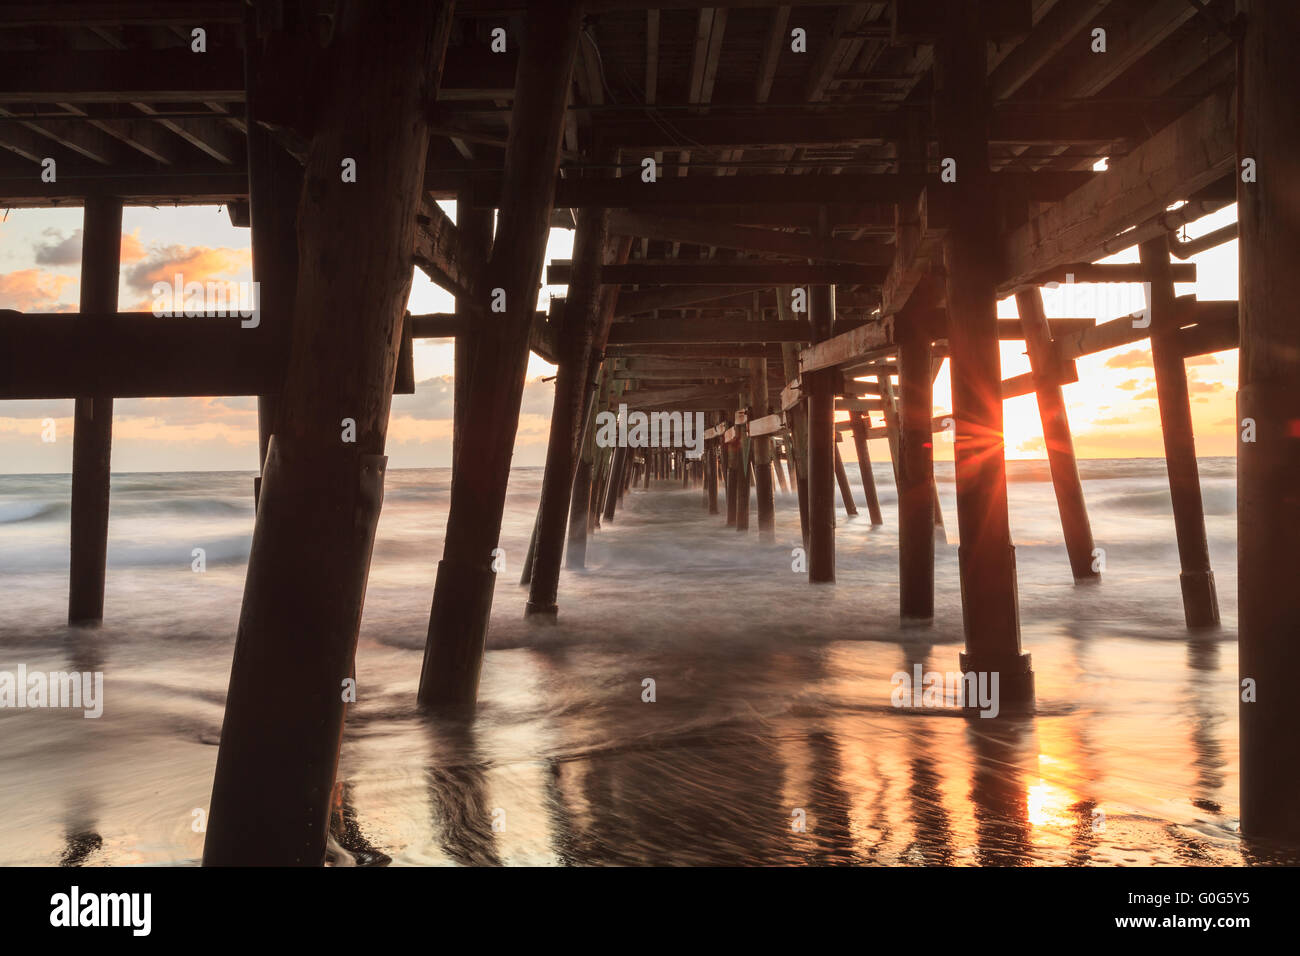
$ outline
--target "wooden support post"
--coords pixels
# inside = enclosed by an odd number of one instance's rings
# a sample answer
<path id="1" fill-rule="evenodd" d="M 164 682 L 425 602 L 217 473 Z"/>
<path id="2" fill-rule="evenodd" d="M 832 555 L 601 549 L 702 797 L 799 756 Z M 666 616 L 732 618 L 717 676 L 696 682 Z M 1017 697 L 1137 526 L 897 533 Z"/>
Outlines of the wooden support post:
<path id="1" fill-rule="evenodd" d="M 754 465 L 758 526 L 760 542 L 769 543 L 775 541 L 775 509 L 772 468 L 772 441 L 768 436 L 750 438 L 751 451 Z M 765 358 L 749 359 L 751 375 L 751 413 L 757 416 L 765 416 L 771 412 L 768 377 L 768 364 Z"/>
<path id="2" fill-rule="evenodd" d="M 897 401 L 890 374 L 883 373 L 876 376 L 880 390 L 887 433 L 887 440 L 890 451 L 892 468 L 897 486 L 900 471 L 899 460 L 900 456 L 899 423 L 899 414 Z"/>
<path id="3" fill-rule="evenodd" d="M 808 575 L 810 583 L 826 583 L 835 581 L 835 516 L 834 501 L 836 474 L 835 462 L 836 440 L 834 416 L 833 369 L 824 369 L 805 374 L 803 378 L 808 391 L 808 462 L 809 514 Z M 815 285 L 810 288 L 810 312 L 814 343 L 830 338 L 835 312 L 835 286 Z"/>
<path id="4" fill-rule="evenodd" d="M 569 510 L 569 521 L 566 550 L 565 567 L 571 570 L 584 569 L 590 505 L 593 491 L 593 474 L 595 454 L 594 431 L 594 408 L 593 414 L 589 414 L 580 457 L 576 465 Z M 645 485 L 649 486 L 649 469 L 647 469 Z"/>
<path id="5" fill-rule="evenodd" d="M 627 465 L 628 449 L 626 445 L 619 445 L 612 457 L 610 479 L 607 485 L 607 492 L 604 507 L 604 517 L 608 522 L 613 520 L 619 496 L 623 483 L 623 472 Z"/>
<path id="6" fill-rule="evenodd" d="M 934 612 L 934 561 L 935 555 L 931 353 L 932 332 L 929 326 L 930 314 L 923 308 L 904 310 L 895 326 L 895 337 L 898 347 L 900 402 L 897 471 L 899 558 L 900 614 L 903 620 L 930 621 Z"/>
<path id="7" fill-rule="evenodd" d="M 249 218 L 253 277 L 257 285 L 257 304 L 261 318 L 274 317 L 274 324 L 262 331 L 272 350 L 287 356 L 298 270 L 297 220 L 303 181 L 302 165 L 279 145 L 263 123 L 260 87 L 274 76 L 272 64 L 280 52 L 275 47 L 283 35 L 273 31 L 261 39 L 257 36 L 256 17 L 249 15 L 244 23 L 246 108 L 247 115 L 246 148 L 249 190 Z M 270 440 L 276 424 L 278 391 L 258 395 L 258 475 L 254 480 L 255 505 L 260 496 L 261 471 L 265 464 Z"/>
<path id="8" fill-rule="evenodd" d="M 726 508 L 726 527 L 735 527 L 737 523 L 738 503 L 738 467 L 736 461 L 738 456 L 733 443 L 724 443 L 722 447 L 723 464 L 726 482 L 725 488 Z"/>
<path id="9" fill-rule="evenodd" d="M 69 624 L 95 626 L 103 621 L 109 508 L 113 399 L 111 395 L 78 396 L 75 401 L 70 526 Z M 80 298 L 80 310 L 84 313 L 116 312 L 120 267 L 122 200 L 111 197 L 86 197 L 84 210 Z"/>
<path id="10" fill-rule="evenodd" d="M 835 469 L 836 479 L 846 511 L 847 516 L 855 516 L 859 513 L 857 507 L 852 497 L 851 489 L 838 443 L 837 441 L 834 445 Z"/>
<path id="11" fill-rule="evenodd" d="M 718 483 L 717 450 L 718 440 L 710 439 L 705 450 L 705 500 L 708 513 L 712 515 L 719 513 L 718 500 Z"/>
<path id="12" fill-rule="evenodd" d="M 997 233 L 987 138 L 988 108 L 986 39 L 979 4 L 949 3 L 946 30 L 935 45 L 935 115 L 941 155 L 955 160 L 957 181 L 935 187 L 953 190 L 949 230 L 945 242 L 949 348 L 951 353 L 953 412 L 956 421 L 955 454 L 960 542 L 959 555 L 966 647 L 961 663 L 962 672 L 999 672 L 1002 714 L 1032 711 L 1035 685 L 1029 656 L 1021 652 L 1014 550 L 1010 535 L 1005 464 L 996 288 L 999 273 Z"/>
<path id="13" fill-rule="evenodd" d="M 783 456 L 780 452 L 773 455 L 773 470 L 782 495 L 788 494 L 789 490 L 784 467 L 782 461 Z"/>
<path id="14" fill-rule="evenodd" d="M 316 74 L 326 83 L 309 153 L 299 218 L 300 254 L 290 356 L 258 506 L 207 826 L 203 863 L 218 865 L 320 865 L 324 861 L 328 818 L 342 736 L 344 715 L 386 465 L 384 448 L 407 298 L 428 139 L 427 119 L 451 25 L 451 3 L 397 0 L 393 4 L 360 6 L 340 21 Z M 340 157 L 356 159 L 356 182 L 341 181 Z"/>
<path id="15" fill-rule="evenodd" d="M 588 363 L 600 318 L 600 271 L 606 242 L 608 217 L 604 210 L 592 207 L 579 210 L 574 249 L 574 270 L 565 303 L 559 335 L 559 355 L 545 469 L 538 508 L 536 555 L 525 615 L 556 619 L 558 585 L 582 429 L 590 391 Z"/>
<path id="16" fill-rule="evenodd" d="M 1239 696 L 1242 832 L 1249 837 L 1300 843 L 1300 716 L 1292 691 L 1300 660 L 1296 621 L 1300 620 L 1300 496 L 1296 490 L 1300 466 L 1300 328 L 1294 308 L 1300 292 L 1300 222 L 1295 203 L 1295 183 L 1300 180 L 1300 140 L 1294 120 L 1294 91 L 1300 80 L 1300 62 L 1292 49 L 1300 28 L 1300 10 L 1293 4 L 1248 0 L 1244 4 L 1246 37 L 1241 54 L 1242 156 L 1255 160 L 1255 182 L 1237 182 L 1240 232 L 1240 370 L 1238 398 L 1238 534 Z M 1253 692 L 1244 694 L 1247 679 Z"/>
<path id="17" fill-rule="evenodd" d="M 453 429 L 452 470 L 454 474 L 458 460 L 458 449 L 467 426 L 470 389 L 474 361 L 476 337 L 474 333 L 464 332 L 454 338 L 453 397 Z M 491 209 L 481 209 L 473 206 L 466 195 L 460 195 L 456 205 L 456 225 L 464 250 L 485 262 L 491 253 L 493 214 Z M 463 327 L 476 327 L 479 323 L 478 304 L 469 297 L 461 296 L 456 299 L 456 315 Z"/>
<path id="18" fill-rule="evenodd" d="M 1180 579 L 1186 624 L 1190 628 L 1215 627 L 1219 622 L 1217 597 L 1209 559 L 1185 365 L 1177 340 L 1179 324 L 1170 265 L 1167 237 L 1162 236 L 1139 245 L 1139 258 L 1150 277 L 1148 309 L 1151 326 L 1151 346 L 1181 569 Z"/>
<path id="19" fill-rule="evenodd" d="M 851 430 L 862 483 L 872 526 L 882 526 L 883 520 L 867 445 L 867 423 L 863 412 L 850 412 Z"/>
<path id="20" fill-rule="evenodd" d="M 932 490 L 934 521 L 934 535 L 939 542 L 947 544 L 947 538 L 942 509 L 937 490 L 937 483 L 932 481 Z M 940 355 L 931 359 L 931 381 L 932 387 L 942 369 L 944 359 Z M 946 312 L 940 322 L 940 327 L 946 331 Z"/>
<path id="21" fill-rule="evenodd" d="M 505 311 L 480 331 L 469 399 L 471 427 L 462 435 L 462 466 L 453 477 L 443 560 L 439 563 L 419 695 L 423 705 L 466 711 L 474 707 L 494 584 L 492 553 L 498 543 L 529 353 L 529 341 L 551 213 L 565 111 L 579 34 L 582 5 L 571 0 L 528 11 L 517 73 L 517 85 L 506 153 L 502 201 L 495 239 L 485 277 L 485 294 L 499 288 L 505 295 Z"/>
<path id="22" fill-rule="evenodd" d="M 1100 564 L 1094 569 L 1094 543 L 1086 508 L 1061 386 L 1057 375 L 1054 348 L 1039 289 L 1031 288 L 1017 292 L 1016 297 L 1032 371 L 1036 381 L 1036 394 L 1050 468 L 1071 569 L 1076 582 L 1100 580 Z"/>
<path id="23" fill-rule="evenodd" d="M 737 481 L 736 488 L 737 492 L 736 527 L 737 532 L 747 532 L 749 528 L 750 506 L 750 472 L 752 465 L 748 438 L 741 436 L 736 441 Z M 741 396 L 739 407 L 743 410 L 748 403 L 745 396 Z"/>
<path id="24" fill-rule="evenodd" d="M 298 271 L 297 215 L 303 180 L 303 170 L 296 160 L 276 143 L 266 129 L 256 122 L 248 125 L 248 157 L 253 277 L 257 284 L 258 306 L 261 318 L 274 317 L 275 326 L 263 332 L 286 354 Z M 278 394 L 268 393 L 257 396 L 259 434 L 258 457 L 259 475 L 255 480 L 255 502 L 259 494 L 261 469 L 265 464 L 270 439 L 274 429 Z"/>

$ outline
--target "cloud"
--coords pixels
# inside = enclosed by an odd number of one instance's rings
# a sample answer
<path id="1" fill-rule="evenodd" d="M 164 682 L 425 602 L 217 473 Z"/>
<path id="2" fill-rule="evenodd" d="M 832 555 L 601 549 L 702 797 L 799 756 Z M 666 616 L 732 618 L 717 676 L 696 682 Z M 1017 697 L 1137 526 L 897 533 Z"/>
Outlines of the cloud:
<path id="1" fill-rule="evenodd" d="M 59 302 L 65 287 L 78 285 L 74 277 L 47 272 L 39 269 L 27 269 L 0 275 L 0 308 L 13 309 L 20 311 L 75 311 L 76 305 Z"/>
<path id="2" fill-rule="evenodd" d="M 1133 424 L 1133 421 L 1129 417 L 1121 415 L 1093 420 L 1090 424 L 1095 427 L 1121 426 Z"/>
<path id="3" fill-rule="evenodd" d="M 180 273 L 183 283 L 198 282 L 203 283 L 211 279 L 229 279 L 251 267 L 251 250 L 244 249 L 172 246 L 150 248 L 147 256 L 125 271 L 126 287 L 149 297 L 155 282 L 173 283 L 175 276 Z M 133 255 L 138 249 L 138 243 L 131 248 Z"/>
<path id="4" fill-rule="evenodd" d="M 394 395 L 392 410 L 394 418 L 400 417 L 426 421 L 443 421 L 452 419 L 454 408 L 454 376 L 444 375 L 417 382 L 414 395 Z M 537 378 L 525 383 L 521 407 L 521 416 L 536 416 L 544 420 L 549 420 L 553 404 L 554 384 Z M 519 431 L 525 431 L 522 422 Z"/>
<path id="5" fill-rule="evenodd" d="M 1134 399 L 1139 401 L 1143 400 L 1156 399 L 1158 398 L 1158 390 L 1153 386 L 1143 391 L 1134 395 Z"/>
<path id="6" fill-rule="evenodd" d="M 1195 380 L 1189 380 L 1188 385 L 1189 394 L 1194 395 L 1205 395 L 1214 394 L 1224 390 L 1225 386 L 1220 382 L 1206 382 Z"/>
<path id="7" fill-rule="evenodd" d="M 1045 441 L 1042 436 L 1033 436 L 1018 443 L 1016 447 L 1019 452 L 1045 452 L 1046 448 Z"/>
<path id="8" fill-rule="evenodd" d="M 148 254 L 143 243 L 138 239 L 138 229 L 136 233 L 123 233 L 121 239 L 121 259 L 122 263 L 136 262 L 145 259 Z"/>
<path id="9" fill-rule="evenodd" d="M 1184 362 L 1188 366 L 1217 366 L 1220 364 L 1214 353 L 1208 353 L 1200 355 L 1187 357 Z"/>
<path id="10" fill-rule="evenodd" d="M 1135 391 L 1149 385 L 1152 380 L 1148 379 L 1143 380 L 1139 379 L 1130 379 L 1115 386 L 1121 390 L 1130 391 Z"/>
<path id="11" fill-rule="evenodd" d="M 32 244 L 35 260 L 38 265 L 53 265 L 58 266 L 79 264 L 82 256 L 82 241 L 83 231 L 79 228 L 66 237 L 59 229 L 47 228 L 42 233 L 46 240 Z"/>
<path id="12" fill-rule="evenodd" d="M 1152 364 L 1152 355 L 1149 348 L 1133 350 L 1112 356 L 1105 363 L 1105 368 L 1125 369 L 1150 368 Z"/>

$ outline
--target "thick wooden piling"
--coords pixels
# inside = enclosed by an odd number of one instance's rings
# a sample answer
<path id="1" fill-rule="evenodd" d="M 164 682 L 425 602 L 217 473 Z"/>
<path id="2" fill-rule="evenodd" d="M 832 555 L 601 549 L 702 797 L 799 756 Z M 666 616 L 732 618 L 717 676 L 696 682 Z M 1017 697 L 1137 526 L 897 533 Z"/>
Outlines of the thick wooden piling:
<path id="1" fill-rule="evenodd" d="M 98 625 L 103 618 L 109 512 L 113 401 L 112 395 L 79 396 L 75 399 L 70 518 L 70 561 L 68 619 L 71 625 Z M 120 265 L 122 200 L 112 197 L 86 197 L 83 222 L 80 303 L 80 311 L 87 314 L 117 312 Z"/>
<path id="2" fill-rule="evenodd" d="M 422 705 L 465 711 L 475 702 L 494 583 L 492 552 L 498 543 L 529 350 L 529 343 L 553 201 L 565 109 L 579 33 L 580 3 L 563 2 L 527 12 L 520 58 L 496 235 L 485 278 L 485 290 L 503 289 L 505 312 L 482 324 L 471 383 L 469 427 L 462 439 L 462 463 L 453 478 L 443 560 L 439 563 L 419 695 Z"/>
<path id="3" fill-rule="evenodd" d="M 582 429 L 588 404 L 588 365 L 600 318 L 600 272 L 607 236 L 608 213 L 597 207 L 579 209 L 574 248 L 574 272 L 563 309 L 559 355 L 545 469 L 539 501 L 533 573 L 524 615 L 554 619 L 558 612 L 557 601 L 559 579 Z"/>
<path id="4" fill-rule="evenodd" d="M 772 441 L 770 437 L 761 436 L 750 439 L 754 470 L 758 528 L 760 542 L 768 543 L 775 540 L 775 506 L 773 480 Z M 766 358 L 750 359 L 751 383 L 751 414 L 761 417 L 770 413 L 770 401 L 768 375 L 768 364 Z"/>
<path id="5" fill-rule="evenodd" d="M 748 532 L 750 523 L 751 487 L 751 472 L 752 464 L 748 439 L 740 435 L 736 441 L 736 468 L 737 472 L 736 489 L 736 531 L 741 532 Z M 741 409 L 747 404 L 742 397 Z"/>
<path id="6" fill-rule="evenodd" d="M 269 322 L 262 333 L 276 349 L 286 348 L 291 332 L 289 319 L 292 315 L 298 268 L 297 216 L 304 171 L 300 164 L 274 141 L 270 133 L 257 122 L 248 125 L 248 153 L 252 265 L 253 277 L 257 285 L 257 304 L 260 312 L 259 321 Z M 278 393 L 258 395 L 258 472 L 264 464 L 275 421 Z M 260 475 L 255 481 L 255 499 L 261 482 Z M 256 110 L 254 98 L 249 110 Z"/>
<path id="7" fill-rule="evenodd" d="M 895 337 L 898 347 L 900 401 L 898 410 L 899 432 L 897 467 L 900 615 L 903 620 L 929 621 L 934 615 L 934 561 L 935 555 L 932 411 L 931 346 L 930 313 L 922 307 L 903 311 L 895 327 Z"/>
<path id="8" fill-rule="evenodd" d="M 1016 299 L 1032 371 L 1036 381 L 1036 394 L 1050 469 L 1072 573 L 1076 582 L 1100 580 L 1100 563 L 1094 561 L 1094 543 L 1085 503 L 1062 390 L 1057 373 L 1054 348 L 1039 288 L 1017 291 Z"/>
<path id="9" fill-rule="evenodd" d="M 808 522 L 809 532 L 808 555 L 808 576 L 810 583 L 826 583 L 835 581 L 835 515 L 834 502 L 836 475 L 835 462 L 836 439 L 834 417 L 834 396 L 831 370 L 821 370 L 806 374 L 803 378 L 808 391 Z M 810 288 L 810 316 L 814 341 L 822 341 L 830 337 L 835 311 L 835 286 L 818 284 Z"/>
<path id="10" fill-rule="evenodd" d="M 986 41 L 979 4 L 952 4 L 935 56 L 935 116 L 941 156 L 955 160 L 957 181 L 932 188 L 952 190 L 949 228 L 946 239 L 948 334 L 951 355 L 953 411 L 956 422 L 955 462 L 960 543 L 959 558 L 966 646 L 962 671 L 999 672 L 1003 714 L 1032 709 L 1034 696 L 1030 656 L 1021 652 L 1014 550 L 1010 535 L 1004 452 L 1003 409 L 995 285 L 999 274 L 998 249 L 987 138 L 988 104 Z"/>
<path id="11" fill-rule="evenodd" d="M 735 442 L 729 443 L 724 442 L 722 448 L 722 461 L 725 479 L 726 527 L 736 527 L 738 506 L 738 467 L 736 463 L 737 453 L 734 447 Z"/>
<path id="12" fill-rule="evenodd" d="M 468 424 L 470 386 L 477 338 L 475 332 L 463 332 L 455 337 L 453 348 L 453 422 L 452 469 L 454 474 L 458 459 L 458 449 Z M 456 206 L 456 226 L 465 252 L 485 263 L 491 251 L 493 222 L 493 210 L 473 207 L 467 195 L 459 195 Z M 481 309 L 476 297 L 482 295 L 482 290 L 476 290 L 475 296 L 458 296 L 455 303 L 456 314 L 463 327 L 472 327 L 477 324 Z"/>
<path id="13" fill-rule="evenodd" d="M 614 452 L 611 465 L 611 475 L 607 487 L 606 499 L 604 505 L 604 519 L 611 522 L 614 518 L 615 513 L 623 483 L 623 471 L 627 467 L 628 453 L 627 445 L 620 445 Z"/>
<path id="14" fill-rule="evenodd" d="M 867 444 L 867 424 L 862 412 L 850 412 L 851 430 L 866 502 L 872 526 L 883 526 L 883 519 Z"/>
<path id="15" fill-rule="evenodd" d="M 717 439 L 710 439 L 705 451 L 705 495 L 707 510 L 710 515 L 719 514 L 718 497 L 718 484 Z"/>
<path id="16" fill-rule="evenodd" d="M 1300 36 L 1300 8 L 1267 0 L 1245 0 L 1246 34 L 1241 54 L 1242 155 L 1256 161 L 1256 182 L 1237 182 L 1240 230 L 1240 355 L 1237 490 L 1241 825 L 1246 836 L 1300 843 L 1300 715 L 1291 690 L 1300 665 L 1296 625 L 1300 618 L 1300 492 L 1300 323 L 1296 322 L 1295 303 L 1300 300 L 1300 220 L 1295 203 L 1295 184 L 1300 181 L 1300 140 L 1294 120 L 1294 91 L 1300 83 L 1300 62 L 1294 54 L 1295 37 Z"/>
<path id="17" fill-rule="evenodd" d="M 835 470 L 836 479 L 847 516 L 856 516 L 859 512 L 853 499 L 847 474 L 839 448 L 838 441 L 834 446 Z"/>
<path id="18" fill-rule="evenodd" d="M 309 151 L 299 222 L 300 258 L 289 362 L 261 488 L 203 852 L 205 865 L 320 865 L 324 859 L 328 819 L 343 727 L 345 682 L 351 676 L 375 527 L 383 494 L 384 446 L 412 269 L 411 259 L 428 146 L 427 107 L 436 94 L 442 58 L 451 26 L 451 3 L 404 0 L 383 6 L 356 7 L 337 23 L 316 75 L 326 84 Z M 340 181 L 342 157 L 356 159 L 356 182 Z"/>
<path id="19" fill-rule="evenodd" d="M 1148 302 L 1153 363 L 1181 569 L 1180 579 L 1186 624 L 1190 628 L 1215 627 L 1220 621 L 1213 574 L 1210 566 L 1185 364 L 1177 339 L 1180 325 L 1171 272 L 1167 237 L 1162 236 L 1139 245 L 1139 257 L 1149 280 L 1150 297 Z"/>

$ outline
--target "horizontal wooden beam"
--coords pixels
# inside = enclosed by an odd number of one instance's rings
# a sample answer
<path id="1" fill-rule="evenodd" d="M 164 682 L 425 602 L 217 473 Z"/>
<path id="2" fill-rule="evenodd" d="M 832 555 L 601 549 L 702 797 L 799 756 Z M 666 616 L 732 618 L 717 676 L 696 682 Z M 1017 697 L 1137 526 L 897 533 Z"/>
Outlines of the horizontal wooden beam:
<path id="1" fill-rule="evenodd" d="M 237 0 L 176 0 L 163 4 L 153 0 L 82 0 L 82 2 L 15 2 L 0 6 L 0 29 L 57 26 L 91 27 L 96 26 L 166 26 L 187 26 L 192 24 L 241 23 L 243 5 Z"/>
<path id="2" fill-rule="evenodd" d="M 466 248 L 456 227 L 436 202 L 426 199 L 419 214 L 414 262 L 435 283 L 458 298 L 474 298 L 480 290 L 482 277 L 487 262 L 475 252 Z"/>
<path id="3" fill-rule="evenodd" d="M 802 175 L 761 174 L 723 177 L 693 177 L 665 176 L 652 183 L 643 182 L 639 176 L 597 179 L 558 179 L 554 203 L 556 207 L 594 207 L 621 208 L 650 204 L 659 206 L 776 203 L 898 202 L 908 200 L 927 187 L 943 187 L 937 172 L 878 175 Z M 1037 201 L 1055 201 L 1086 182 L 1105 178 L 1106 173 L 1045 171 L 1033 173 L 1005 172 L 993 175 L 993 182 L 1001 191 Z M 498 174 L 475 179 L 471 185 L 472 203 L 479 207 L 498 207 L 502 180 Z"/>
<path id="4" fill-rule="evenodd" d="M 139 101 L 169 103 L 231 103 L 245 100 L 243 53 L 237 49 L 213 49 L 198 55 L 187 49 L 102 51 L 81 50 L 61 52 L 6 51 L 0 59 L 0 102 L 49 103 L 133 103 Z"/>
<path id="5" fill-rule="evenodd" d="M 863 265 L 886 266 L 893 260 L 893 249 L 887 245 L 840 239 L 821 240 L 805 235 L 772 230 L 722 224 L 705 219 L 677 218 L 634 213 L 626 210 L 617 210 L 610 214 L 610 233 L 665 241 L 686 242 L 709 246 L 772 254 L 818 261 Z"/>
<path id="6" fill-rule="evenodd" d="M 1237 301 L 1215 300 L 1202 300 L 1197 302 L 1191 313 L 1197 323 L 1192 327 L 1181 328 L 1178 337 L 1180 352 L 1184 357 L 1188 357 L 1237 348 L 1239 344 L 1239 328 L 1238 305 Z"/>
<path id="7" fill-rule="evenodd" d="M 675 309 L 704 302 L 710 302 L 743 294 L 752 300 L 752 287 L 736 285 L 722 286 L 696 286 L 674 287 L 637 291 L 624 291 L 619 294 L 616 309 L 616 316 L 622 317 L 666 309 Z"/>
<path id="8" fill-rule="evenodd" d="M 1235 160 L 1235 111 L 1232 91 L 1216 92 L 1123 157 L 1113 160 L 1106 175 L 1082 186 L 1006 237 L 1004 250 L 1005 272 L 999 291 L 1004 295 L 1028 284 L 1048 270 L 1072 262 L 1089 262 L 1101 258 L 1103 244 L 1123 231 L 1160 214 L 1173 204 L 1214 183 L 1233 167 Z"/>
<path id="9" fill-rule="evenodd" d="M 409 315 L 413 338 L 449 338 L 465 334 L 475 334 L 477 322 L 454 313 L 433 313 Z M 546 312 L 538 311 L 534 313 L 529 342 L 530 350 L 554 365 L 558 362 L 555 330 Z"/>
<path id="10" fill-rule="evenodd" d="M 882 266 L 842 265 L 816 265 L 805 263 L 750 262 L 715 262 L 667 261 L 658 263 L 634 263 L 604 266 L 601 271 L 601 282 L 608 285 L 628 284 L 677 286 L 688 285 L 726 285 L 768 288 L 780 284 L 829 284 L 840 285 L 877 284 L 883 279 L 886 269 Z M 547 285 L 561 285 L 571 282 L 572 266 L 569 261 L 555 260 L 547 267 Z"/>
<path id="11" fill-rule="evenodd" d="M 1150 276 L 1140 263 L 1103 264 L 1099 263 L 1075 263 L 1056 267 L 1033 278 L 1034 285 L 1098 283 L 1141 283 L 1149 280 Z M 1188 283 L 1197 281 L 1196 263 L 1171 263 L 1170 274 L 1174 282 Z"/>
<path id="12" fill-rule="evenodd" d="M 821 369 L 834 367 L 846 363 L 867 353 L 893 345 L 893 317 L 868 323 L 844 333 L 832 337 L 803 350 L 799 360 L 801 374 Z"/>
<path id="13" fill-rule="evenodd" d="M 48 314 L 0 312 L 0 399 L 48 399 L 95 395 L 122 397 L 251 395 L 277 392 L 287 358 L 287 339 L 278 341 L 270 334 L 270 322 L 262 322 L 255 328 L 244 328 L 240 317 L 159 317 L 143 312 L 95 314 Z"/>
<path id="14" fill-rule="evenodd" d="M 40 177 L 41 167 L 32 165 L 30 172 L 0 171 L 0 207 L 33 208 L 80 205 L 86 196 L 112 196 L 121 198 L 125 205 L 168 205 L 217 204 L 248 200 L 247 174 L 238 168 L 223 166 L 219 171 L 191 168 L 184 171 L 115 171 L 107 174 L 84 169 L 78 170 L 60 162 L 56 183 L 43 183 Z"/>
<path id="15" fill-rule="evenodd" d="M 674 388 L 652 389 L 637 389 L 624 393 L 619 400 L 631 409 L 655 409 L 677 406 L 693 405 L 702 409 L 720 407 L 727 403 L 734 404 L 740 390 L 734 385 L 723 384 L 721 385 L 700 385 Z"/>
<path id="16" fill-rule="evenodd" d="M 805 321 L 794 322 L 772 321 L 720 320 L 707 321 L 658 319 L 616 322 L 611 325 L 608 341 L 609 346 L 680 344 L 805 342 L 811 340 L 811 324 Z"/>
<path id="17" fill-rule="evenodd" d="M 844 398 L 835 398 L 834 407 L 836 411 L 878 411 L 883 410 L 885 406 L 883 400 L 879 398 Z"/>
<path id="18" fill-rule="evenodd" d="M 780 433 L 785 427 L 784 415 L 780 413 L 776 413 L 754 419 L 747 424 L 748 434 L 752 437 L 759 437 Z"/>

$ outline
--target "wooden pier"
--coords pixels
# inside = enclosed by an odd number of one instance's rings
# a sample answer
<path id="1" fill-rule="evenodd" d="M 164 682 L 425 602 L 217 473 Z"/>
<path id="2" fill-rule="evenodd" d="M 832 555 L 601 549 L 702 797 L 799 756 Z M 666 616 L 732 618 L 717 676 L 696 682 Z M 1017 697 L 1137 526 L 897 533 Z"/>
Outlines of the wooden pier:
<path id="1" fill-rule="evenodd" d="M 1290 92 L 1300 87 L 1300 9 L 1267 0 L 877 0 L 868 3 L 430 0 L 179 0 L 169 3 L 90 1 L 0 8 L 0 207 L 85 207 L 80 315 L 0 314 L 0 399 L 75 398 L 69 622 L 89 626 L 103 619 L 113 399 L 139 396 L 258 395 L 260 431 L 256 522 L 206 839 L 205 863 L 321 864 L 345 711 L 339 684 L 351 674 L 386 466 L 385 436 L 393 391 L 413 389 L 412 339 L 454 339 L 456 412 L 450 514 L 433 592 L 419 702 L 457 718 L 473 714 L 497 575 L 494 567 L 529 352 L 558 365 L 545 475 L 526 573 L 527 613 L 542 625 L 564 619 L 561 567 L 583 568 L 587 537 L 657 478 L 700 489 L 701 518 L 772 543 L 777 487 L 797 498 L 811 585 L 869 587 L 836 567 L 835 526 L 857 511 L 839 442 L 852 441 L 869 522 L 899 522 L 899 617 L 924 627 L 938 602 L 962 602 L 966 670 L 1000 672 L 1004 716 L 1034 712 L 1034 672 L 1021 635 L 1003 441 L 1003 400 L 1035 393 L 1062 524 L 1069 583 L 1102 582 L 1063 397 L 1081 356 L 1149 339 L 1159 400 L 1189 634 L 1218 626 L 1184 359 L 1239 346 L 1238 547 L 1240 674 L 1242 825 L 1247 836 L 1300 841 L 1300 716 L 1284 688 L 1300 667 L 1300 323 L 1296 323 L 1300 144 Z M 235 225 L 250 226 L 260 322 L 117 311 L 122 205 L 225 204 Z M 1177 230 L 1236 201 L 1240 221 L 1194 247 L 1240 239 L 1240 303 L 1202 302 L 1174 291 L 1196 275 Z M 598 417 L 621 409 L 706 416 L 702 460 L 674 448 L 607 448 L 595 439 Z M 1047 319 L 1039 290 L 1070 275 L 1078 282 L 1147 282 L 1147 313 L 1098 323 L 1095 316 Z M 935 549 L 946 547 L 933 470 L 933 435 L 953 424 L 961 593 L 935 593 Z M 883 514 L 866 451 L 869 439 L 887 439 L 898 491 L 897 515 Z M 411 315 L 404 311 L 415 268 L 456 297 L 453 314 Z M 576 228 L 573 261 L 544 263 L 550 228 Z M 1022 340 L 1033 371 L 1004 378 L 998 343 Z M 943 361 L 952 372 L 952 410 L 935 415 L 931 387 Z M 542 280 L 569 291 L 538 310 Z M 1014 296 L 1020 319 L 998 319 L 997 301 Z M 1138 263 L 1097 263 L 1132 248 Z"/>

